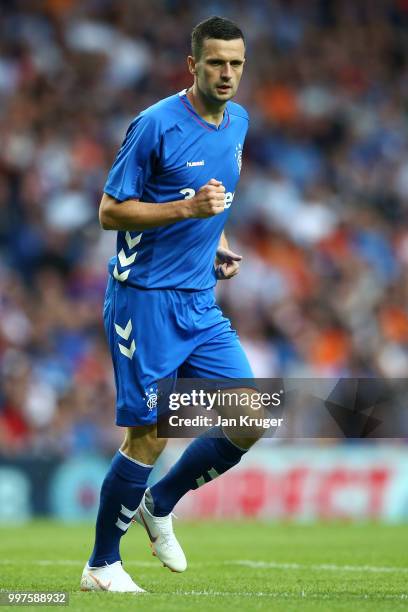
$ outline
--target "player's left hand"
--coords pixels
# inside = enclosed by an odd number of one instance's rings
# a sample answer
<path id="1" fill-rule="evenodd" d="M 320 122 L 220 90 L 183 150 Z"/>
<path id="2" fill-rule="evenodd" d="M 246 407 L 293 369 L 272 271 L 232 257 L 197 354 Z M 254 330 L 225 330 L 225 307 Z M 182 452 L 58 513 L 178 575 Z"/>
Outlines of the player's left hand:
<path id="1" fill-rule="evenodd" d="M 216 254 L 215 269 L 217 279 L 222 280 L 229 279 L 238 274 L 239 270 L 240 263 L 242 259 L 242 256 L 235 253 L 229 249 L 222 247 L 218 247 Z"/>

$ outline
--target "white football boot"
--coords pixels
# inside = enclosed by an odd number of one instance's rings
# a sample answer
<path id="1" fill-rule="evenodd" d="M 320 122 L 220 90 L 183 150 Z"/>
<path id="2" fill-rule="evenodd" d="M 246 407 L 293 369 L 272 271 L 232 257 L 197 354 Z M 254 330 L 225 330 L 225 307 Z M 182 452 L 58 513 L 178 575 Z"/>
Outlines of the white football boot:
<path id="1" fill-rule="evenodd" d="M 158 557 L 165 567 L 169 568 L 171 571 L 180 573 L 185 571 L 187 567 L 187 562 L 184 553 L 173 532 L 172 519 L 172 514 L 162 517 L 156 517 L 146 508 L 146 496 L 151 499 L 151 495 L 149 489 L 147 489 L 138 508 L 133 520 L 137 522 L 144 527 L 150 540 L 153 555 Z"/>
<path id="2" fill-rule="evenodd" d="M 144 593 L 145 591 L 134 582 L 127 572 L 123 568 L 120 560 L 112 564 L 99 567 L 90 567 L 87 562 L 83 571 L 80 586 L 82 591 L 98 591 L 121 592 Z"/>

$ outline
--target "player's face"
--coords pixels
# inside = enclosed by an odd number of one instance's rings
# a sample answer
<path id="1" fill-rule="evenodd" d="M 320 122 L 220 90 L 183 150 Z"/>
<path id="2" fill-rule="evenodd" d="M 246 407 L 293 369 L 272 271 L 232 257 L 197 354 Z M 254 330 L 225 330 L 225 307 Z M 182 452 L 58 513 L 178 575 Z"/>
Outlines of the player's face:
<path id="1" fill-rule="evenodd" d="M 203 43 L 202 53 L 198 61 L 189 56 L 189 64 L 190 72 L 194 74 L 196 83 L 199 90 L 206 98 L 213 102 L 220 103 L 224 103 L 233 98 L 237 91 L 242 74 L 245 60 L 245 47 L 242 39 L 225 40 L 215 39 L 206 39 Z"/>

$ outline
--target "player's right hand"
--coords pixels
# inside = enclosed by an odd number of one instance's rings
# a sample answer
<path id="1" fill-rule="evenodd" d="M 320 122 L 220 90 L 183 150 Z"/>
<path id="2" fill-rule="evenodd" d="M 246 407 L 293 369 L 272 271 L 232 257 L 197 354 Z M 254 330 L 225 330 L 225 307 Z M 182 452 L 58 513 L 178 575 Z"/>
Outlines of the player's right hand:
<path id="1" fill-rule="evenodd" d="M 210 181 L 199 189 L 194 197 L 190 200 L 192 209 L 193 217 L 200 218 L 208 218 L 224 212 L 225 202 L 225 188 L 220 181 L 211 178 Z"/>

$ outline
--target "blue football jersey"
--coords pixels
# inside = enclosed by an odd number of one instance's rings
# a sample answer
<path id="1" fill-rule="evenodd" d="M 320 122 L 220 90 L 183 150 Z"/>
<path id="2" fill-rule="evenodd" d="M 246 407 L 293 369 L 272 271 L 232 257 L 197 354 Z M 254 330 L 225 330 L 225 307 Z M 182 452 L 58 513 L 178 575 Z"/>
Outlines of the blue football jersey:
<path id="1" fill-rule="evenodd" d="M 117 255 L 110 261 L 109 268 L 113 277 L 120 281 L 142 288 L 207 289 L 215 285 L 214 260 L 220 237 L 232 206 L 241 168 L 243 146 L 248 127 L 248 115 L 243 107 L 231 101 L 227 103 L 222 122 L 218 128 L 200 117 L 190 103 L 184 91 L 162 100 L 145 110 L 131 123 L 124 141 L 108 176 L 104 191 L 120 202 L 134 198 L 157 205 L 168 202 L 192 198 L 198 190 L 212 178 L 222 181 L 226 191 L 224 213 L 205 219 L 187 219 L 168 225 L 138 232 L 119 231 L 117 238 Z"/>

